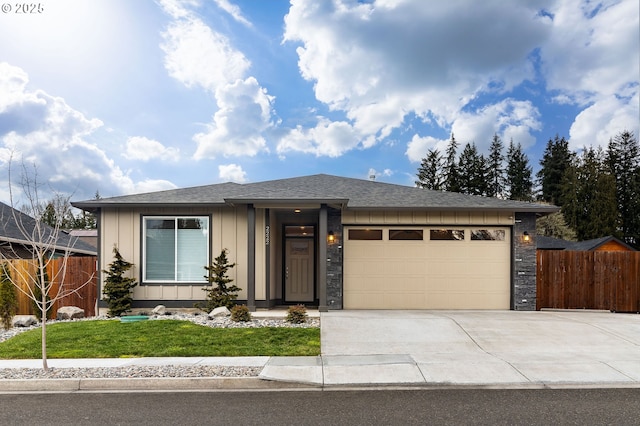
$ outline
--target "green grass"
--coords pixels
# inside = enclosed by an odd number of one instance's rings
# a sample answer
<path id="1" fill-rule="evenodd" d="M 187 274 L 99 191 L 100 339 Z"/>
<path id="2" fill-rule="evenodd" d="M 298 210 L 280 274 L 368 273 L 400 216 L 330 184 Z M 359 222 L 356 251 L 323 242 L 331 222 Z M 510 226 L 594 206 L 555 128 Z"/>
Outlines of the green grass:
<path id="1" fill-rule="evenodd" d="M 188 321 L 170 320 L 125 323 L 115 320 L 97 320 L 59 323 L 47 325 L 47 358 L 112 358 L 135 357 L 180 357 L 203 356 L 314 356 L 320 354 L 320 330 L 316 328 L 212 328 L 195 324 Z M 41 329 L 35 329 L 17 335 L 0 344 L 0 359 L 41 359 Z"/>

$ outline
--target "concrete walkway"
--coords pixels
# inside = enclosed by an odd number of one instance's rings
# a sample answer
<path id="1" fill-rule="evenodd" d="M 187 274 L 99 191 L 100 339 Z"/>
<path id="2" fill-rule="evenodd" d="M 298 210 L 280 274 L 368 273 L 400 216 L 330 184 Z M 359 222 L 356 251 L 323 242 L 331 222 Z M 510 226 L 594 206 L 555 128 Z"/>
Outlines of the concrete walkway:
<path id="1" fill-rule="evenodd" d="M 640 387 L 640 315 L 603 312 L 570 311 L 517 312 L 513 311 L 334 311 L 321 314 L 322 356 L 314 357 L 182 358 L 93 359 L 49 360 L 50 367 L 118 367 L 136 365 L 226 365 L 263 367 L 259 378 L 93 379 L 0 380 L 0 388 L 5 391 L 56 390 L 64 391 L 85 390 L 160 390 L 263 389 L 291 387 L 420 386 L 545 387 Z M 41 360 L 0 360 L 0 368 L 40 368 Z"/>

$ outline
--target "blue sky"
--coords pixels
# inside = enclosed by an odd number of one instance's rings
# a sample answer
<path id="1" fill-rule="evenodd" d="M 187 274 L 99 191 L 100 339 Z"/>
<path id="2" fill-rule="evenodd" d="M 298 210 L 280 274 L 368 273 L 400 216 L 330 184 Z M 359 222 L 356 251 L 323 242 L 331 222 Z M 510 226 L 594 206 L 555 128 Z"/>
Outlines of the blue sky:
<path id="1" fill-rule="evenodd" d="M 73 200 L 92 198 L 97 190 L 103 197 L 230 181 L 250 182 L 320 173 L 367 179 L 373 173 L 378 181 L 412 185 L 421 159 L 431 147 L 444 148 L 452 131 L 460 143 L 474 142 L 484 154 L 495 132 L 505 141 L 521 142 L 535 170 L 547 140 L 558 134 L 569 139 L 572 148 L 603 145 L 620 130 L 639 131 L 640 29 L 637 0 L 430 1 L 418 0 L 295 0 L 289 1 L 177 0 L 43 0 L 41 13 L 0 12 L 0 201 L 8 201 L 7 164 L 34 164 L 44 191 L 53 190 L 72 195 Z"/>

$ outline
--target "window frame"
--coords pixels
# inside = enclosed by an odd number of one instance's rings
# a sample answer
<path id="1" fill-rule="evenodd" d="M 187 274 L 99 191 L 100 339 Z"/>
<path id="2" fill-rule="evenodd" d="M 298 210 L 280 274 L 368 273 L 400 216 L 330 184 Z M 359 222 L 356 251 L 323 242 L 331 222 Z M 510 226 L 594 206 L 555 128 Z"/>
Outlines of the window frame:
<path id="1" fill-rule="evenodd" d="M 438 242 L 447 241 L 465 241 L 467 232 L 463 229 L 457 228 L 429 228 L 429 241 L 440 241 Z M 454 238 L 433 238 L 438 235 L 434 233 L 439 233 L 443 236 L 449 234 Z M 453 235 L 462 232 L 462 238 L 457 238 L 453 237 Z"/>
<path id="2" fill-rule="evenodd" d="M 401 229 L 390 228 L 388 231 L 388 241 L 424 241 L 424 228 L 399 228 Z M 401 237 L 404 236 L 404 238 Z"/>
<path id="3" fill-rule="evenodd" d="M 205 266 L 207 266 L 210 261 L 212 230 L 212 215 L 184 214 L 186 215 L 141 215 L 141 241 L 140 248 L 141 252 L 140 283 L 146 285 L 161 285 L 165 284 L 178 285 L 202 285 L 207 283 Z M 178 255 L 178 250 L 177 246 L 178 242 L 177 234 L 179 229 L 179 220 L 197 219 L 206 220 L 206 234 L 205 238 L 206 254 L 206 260 L 202 267 L 201 280 L 179 280 L 178 266 L 179 266 L 177 259 Z M 174 246 L 173 250 L 174 262 L 174 275 L 173 279 L 147 279 L 147 220 L 174 220 Z"/>
<path id="4" fill-rule="evenodd" d="M 347 237 L 349 241 L 383 241 L 383 229 L 378 227 L 374 228 L 352 228 L 348 229 Z"/>
<path id="5" fill-rule="evenodd" d="M 470 228 L 470 241 L 493 241 L 502 242 L 506 241 L 506 230 L 502 228 L 478 227 L 474 228 Z M 486 232 L 493 237 L 491 238 L 478 238 L 478 234 L 483 233 L 481 232 Z M 494 238 L 494 237 L 500 234 L 500 237 Z"/>

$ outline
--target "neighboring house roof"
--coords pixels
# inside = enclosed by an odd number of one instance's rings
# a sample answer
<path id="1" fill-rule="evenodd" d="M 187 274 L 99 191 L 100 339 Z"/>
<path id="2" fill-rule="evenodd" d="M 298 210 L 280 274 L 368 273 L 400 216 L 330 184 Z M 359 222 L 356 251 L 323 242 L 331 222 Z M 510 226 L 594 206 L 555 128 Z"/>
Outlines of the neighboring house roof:
<path id="1" fill-rule="evenodd" d="M 612 236 L 607 236 L 595 239 L 576 242 L 568 241 L 560 239 L 542 236 L 538 236 L 536 241 L 537 245 L 537 249 L 544 250 L 561 250 L 584 251 L 592 251 L 605 244 L 610 242 L 614 242 L 631 251 L 635 251 L 635 249 L 622 241 Z"/>
<path id="2" fill-rule="evenodd" d="M 29 248 L 34 241 L 30 240 L 29 237 L 24 235 L 23 231 L 30 233 L 35 229 L 36 220 L 30 216 L 23 213 L 15 209 L 10 206 L 0 202 L 0 241 L 3 247 L 2 250 L 3 254 L 8 255 L 7 250 L 9 250 L 14 257 L 18 254 L 25 257 L 30 257 L 31 255 Z M 57 239 L 53 244 L 55 251 L 62 252 L 68 250 L 75 254 L 83 254 L 95 256 L 97 254 L 96 248 L 67 234 L 61 230 L 57 235 Z M 46 224 L 43 227 L 43 243 L 48 243 L 47 239 L 53 237 L 54 233 L 54 229 Z M 8 243 L 12 245 L 12 249 L 7 248 Z"/>
<path id="3" fill-rule="evenodd" d="M 174 204 L 207 205 L 223 205 L 271 203 L 323 203 L 342 206 L 351 209 L 416 209 L 439 210 L 482 210 L 489 211 L 504 210 L 518 212 L 534 212 L 548 214 L 559 210 L 556 206 L 476 196 L 450 192 L 428 190 L 419 188 L 352 178 L 347 178 L 323 174 L 245 184 L 226 183 L 157 192 L 75 202 L 71 203 L 76 207 L 89 211 L 95 211 L 99 208 L 111 206 L 164 206 Z"/>
<path id="4" fill-rule="evenodd" d="M 66 231 L 70 236 L 75 237 L 97 237 L 98 233 L 97 229 L 71 229 L 73 230 Z"/>

